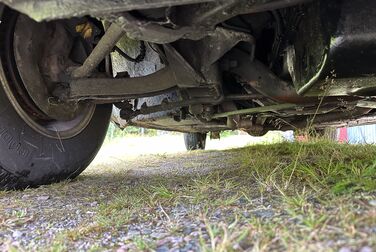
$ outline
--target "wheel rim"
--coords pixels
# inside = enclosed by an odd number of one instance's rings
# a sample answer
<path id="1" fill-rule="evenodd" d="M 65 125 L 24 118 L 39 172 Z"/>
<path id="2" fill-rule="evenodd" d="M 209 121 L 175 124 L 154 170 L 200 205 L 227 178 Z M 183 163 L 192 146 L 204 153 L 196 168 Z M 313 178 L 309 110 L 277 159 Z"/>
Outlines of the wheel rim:
<path id="1" fill-rule="evenodd" d="M 58 103 L 51 103 L 48 99 L 54 97 L 46 92 L 45 101 L 52 106 L 60 106 L 60 111 L 63 111 L 62 116 L 54 114 L 54 109 L 46 110 L 46 107 L 36 103 L 34 97 L 31 97 L 29 92 L 31 83 L 35 84 L 35 79 L 25 78 L 30 72 L 32 67 L 37 66 L 24 59 L 28 58 L 22 52 L 26 52 L 25 48 L 33 44 L 21 43 L 25 37 L 19 35 L 17 28 L 17 23 L 23 19 L 23 26 L 29 23 L 35 30 L 39 25 L 22 15 L 10 10 L 4 10 L 3 13 L 0 27 L 1 39 L 1 56 L 0 67 L 1 83 L 6 94 L 10 102 L 21 118 L 33 129 L 39 133 L 50 138 L 61 139 L 69 139 L 81 133 L 90 122 L 95 110 L 95 105 L 87 103 L 72 104 Z M 41 70 L 35 76 L 41 79 L 45 79 Z M 69 117 L 63 114 L 69 112 L 69 108 L 73 110 L 68 114 L 73 115 Z M 31 67 L 25 66 L 24 62 L 27 62 Z M 36 48 L 28 48 L 29 52 Z M 43 68 L 37 65 L 42 71 Z M 40 28 L 44 25 L 40 24 Z M 29 82 L 24 82 L 25 79 Z"/>

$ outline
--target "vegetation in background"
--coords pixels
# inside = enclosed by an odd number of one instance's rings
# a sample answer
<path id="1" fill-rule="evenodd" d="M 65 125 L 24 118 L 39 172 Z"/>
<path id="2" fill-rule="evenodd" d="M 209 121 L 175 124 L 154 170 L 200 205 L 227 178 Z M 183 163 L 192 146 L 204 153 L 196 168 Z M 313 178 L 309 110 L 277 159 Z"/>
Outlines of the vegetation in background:
<path id="1" fill-rule="evenodd" d="M 157 136 L 163 134 L 167 134 L 174 135 L 179 134 L 181 133 L 170 131 L 164 131 L 153 129 L 149 129 L 132 126 L 128 126 L 124 129 L 121 129 L 113 123 L 110 123 L 107 133 L 106 140 L 108 142 L 120 138 L 132 136 Z M 239 134 L 239 131 L 235 131 L 227 130 L 229 131 L 224 131 L 220 133 L 221 138 L 226 137 L 237 135 Z M 274 135 L 273 134 L 273 138 L 277 137 L 278 139 L 278 136 Z"/>
<path id="2" fill-rule="evenodd" d="M 132 136 L 157 136 L 158 134 L 158 130 L 152 129 L 147 129 L 133 126 L 129 126 L 124 129 L 121 129 L 113 123 L 111 122 L 108 129 L 106 137 L 106 141 L 111 141 L 120 138 Z"/>

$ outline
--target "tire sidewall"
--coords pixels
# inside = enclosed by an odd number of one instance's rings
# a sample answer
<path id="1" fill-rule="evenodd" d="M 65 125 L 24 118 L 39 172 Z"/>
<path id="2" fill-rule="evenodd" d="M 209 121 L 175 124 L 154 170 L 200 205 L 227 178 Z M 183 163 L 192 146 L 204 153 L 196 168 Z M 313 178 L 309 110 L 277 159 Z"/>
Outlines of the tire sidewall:
<path id="1" fill-rule="evenodd" d="M 83 171 L 90 163 L 94 158 L 103 142 L 110 119 L 112 105 L 102 105 L 97 107 L 90 122 L 87 126 L 81 133 L 74 137 L 69 139 L 55 139 L 49 138 L 35 131 L 27 125 L 13 108 L 1 87 L 0 92 L 0 173 L 7 173 L 12 179 L 13 183 L 3 181 L 3 174 L 0 178 L 0 187 L 17 187 L 34 186 L 56 182 L 61 180 L 75 177 Z"/>

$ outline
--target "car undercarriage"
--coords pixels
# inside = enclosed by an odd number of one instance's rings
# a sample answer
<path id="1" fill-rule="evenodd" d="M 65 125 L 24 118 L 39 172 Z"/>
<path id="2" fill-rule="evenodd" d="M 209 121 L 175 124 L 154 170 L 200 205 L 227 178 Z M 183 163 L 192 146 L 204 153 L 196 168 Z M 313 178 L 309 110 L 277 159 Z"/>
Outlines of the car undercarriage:
<path id="1" fill-rule="evenodd" d="M 171 1 L 155 1 L 151 4 L 141 1 L 96 1 L 12 1 L 11 6 L 39 21 L 66 18 L 74 16 L 93 15 L 104 21 L 111 22 L 82 66 L 77 67 L 63 78 L 54 80 L 55 86 L 51 93 L 60 103 L 67 104 L 88 102 L 97 104 L 112 103 L 120 109 L 122 124 L 181 131 L 203 132 L 239 129 L 258 135 L 274 129 L 293 129 L 310 126 L 323 127 L 369 116 L 376 104 L 372 97 L 374 87 L 374 57 L 376 46 L 373 39 L 375 28 L 364 23 L 372 24 L 376 5 L 367 1 L 282 1 L 246 1 L 242 0 L 224 1 Z M 155 51 L 159 57 L 154 57 L 157 70 L 145 76 L 131 77 L 125 73 L 116 74 L 110 69 L 111 60 L 110 53 L 119 51 L 126 55 L 125 49 L 115 46 L 123 35 L 138 41 Z M 101 24 L 88 20 L 89 29 L 97 29 L 100 35 Z M 99 72 L 98 67 L 105 60 L 108 67 L 105 72 Z M 55 117 L 64 119 L 64 115 L 58 110 Z M 63 113 L 69 112 L 74 116 L 74 110 L 63 108 Z M 134 64 L 142 63 L 141 57 Z"/>
<path id="2" fill-rule="evenodd" d="M 320 129 L 333 126 L 374 123 L 376 103 L 375 61 L 376 51 L 376 2 L 364 0 L 188 0 L 159 0 L 147 1 L 125 0 L 90 1 L 58 0 L 0 0 L 2 17 L 2 85 L 10 102 L 26 124 L 39 134 L 52 139 L 72 140 L 86 130 L 98 107 L 114 105 L 113 121 L 121 127 L 133 125 L 149 128 L 195 133 L 216 132 L 239 129 L 255 136 L 263 135 L 270 130 L 292 130 L 306 128 Z M 113 65 L 118 58 L 124 59 L 120 70 Z M 130 55 L 130 45 L 137 50 L 137 55 Z M 121 43 L 125 39 L 129 43 Z"/>

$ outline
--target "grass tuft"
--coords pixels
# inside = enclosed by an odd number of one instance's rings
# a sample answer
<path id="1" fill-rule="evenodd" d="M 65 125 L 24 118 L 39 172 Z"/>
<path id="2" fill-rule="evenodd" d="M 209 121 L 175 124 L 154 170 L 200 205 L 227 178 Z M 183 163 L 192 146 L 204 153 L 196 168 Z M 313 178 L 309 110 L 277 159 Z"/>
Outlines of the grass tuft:
<path id="1" fill-rule="evenodd" d="M 243 150 L 243 155 L 242 160 L 244 172 L 252 174 L 263 191 L 271 190 L 272 187 L 277 185 L 279 188 L 290 189 L 306 187 L 316 191 L 328 191 L 335 194 L 340 194 L 349 193 L 357 191 L 371 191 L 376 190 L 376 147 L 367 145 L 351 146 L 346 144 L 340 145 L 335 143 L 323 141 L 319 141 L 312 143 L 289 143 L 277 144 L 270 146 L 254 146 Z"/>
<path id="2" fill-rule="evenodd" d="M 0 233 L 26 226 L 41 218 L 48 218 L 51 223 L 61 221 L 58 217 L 71 214 L 61 202 L 80 203 L 80 213 L 92 213 L 76 226 L 57 234 L 41 248 L 28 247 L 24 250 L 59 251 L 73 251 L 83 244 L 91 244 L 86 248 L 92 251 L 117 250 L 120 242 L 131 251 L 155 251 L 166 236 L 196 244 L 192 250 L 220 252 L 225 251 L 337 251 L 344 246 L 358 252 L 363 246 L 376 247 L 375 227 L 376 177 L 376 147 L 371 145 L 355 145 L 339 144 L 321 141 L 249 146 L 241 149 L 217 152 L 196 152 L 172 157 L 167 155 L 162 158 L 154 156 L 139 158 L 139 162 L 164 168 L 170 158 L 179 159 L 178 165 L 186 169 L 209 168 L 210 172 L 199 175 L 190 173 L 180 176 L 166 172 L 158 176 L 130 177 L 126 171 L 114 166 L 87 171 L 76 181 L 48 186 L 22 192 L 6 192 L 0 195 L 7 204 L 0 204 Z M 41 195 L 49 196 L 46 202 L 59 202 L 62 209 L 43 207 L 37 199 Z M 115 240 L 113 246 L 98 242 L 105 236 Z M 211 162 L 193 162 L 201 156 Z M 170 250 L 182 248 L 171 244 Z M 220 166 L 232 169 L 213 169 Z M 11 250 L 14 244 L 5 247 Z"/>

